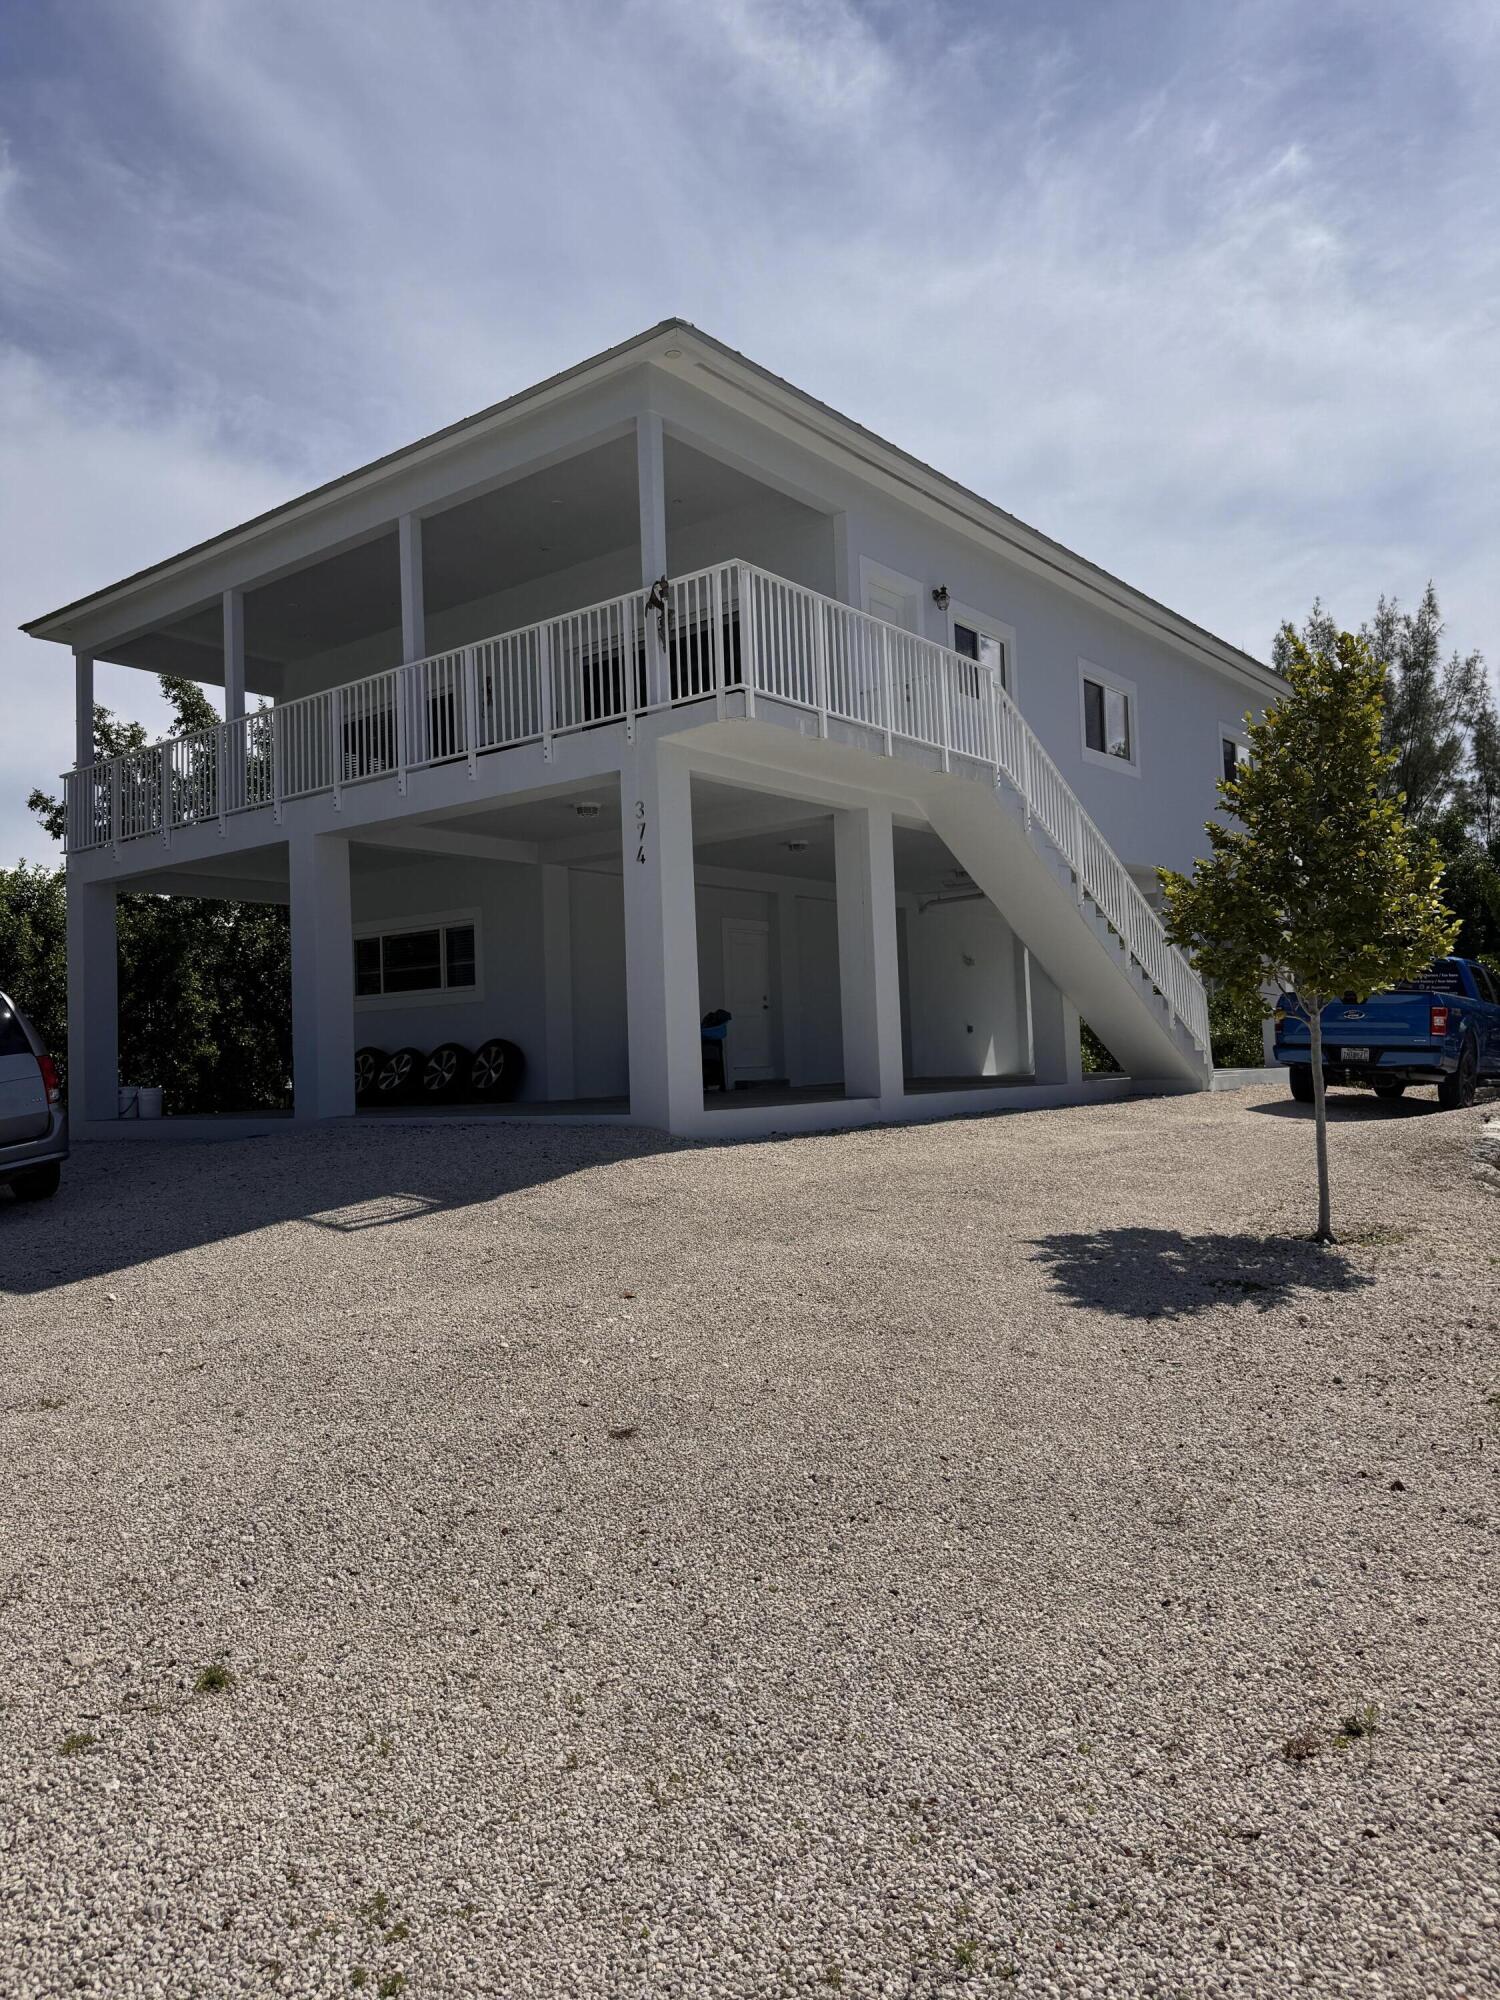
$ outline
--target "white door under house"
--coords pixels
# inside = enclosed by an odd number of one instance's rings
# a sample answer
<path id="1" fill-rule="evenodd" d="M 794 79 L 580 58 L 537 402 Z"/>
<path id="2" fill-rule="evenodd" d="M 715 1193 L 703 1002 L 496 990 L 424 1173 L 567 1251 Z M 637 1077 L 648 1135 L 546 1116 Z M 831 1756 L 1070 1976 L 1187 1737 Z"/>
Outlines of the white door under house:
<path id="1" fill-rule="evenodd" d="M 768 923 L 739 918 L 722 920 L 725 1006 L 732 1018 L 726 1042 L 726 1082 L 763 1079 L 773 1075 L 771 1020 L 770 935 Z"/>

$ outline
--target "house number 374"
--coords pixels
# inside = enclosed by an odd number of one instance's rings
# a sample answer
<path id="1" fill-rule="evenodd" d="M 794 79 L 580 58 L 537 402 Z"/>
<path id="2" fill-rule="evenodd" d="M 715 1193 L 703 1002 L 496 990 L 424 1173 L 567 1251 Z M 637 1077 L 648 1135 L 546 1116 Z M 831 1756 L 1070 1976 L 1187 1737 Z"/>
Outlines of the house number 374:
<path id="1" fill-rule="evenodd" d="M 644 800 L 637 800 L 634 807 L 636 825 L 637 845 L 636 859 L 637 863 L 644 865 L 646 861 L 647 816 Z"/>

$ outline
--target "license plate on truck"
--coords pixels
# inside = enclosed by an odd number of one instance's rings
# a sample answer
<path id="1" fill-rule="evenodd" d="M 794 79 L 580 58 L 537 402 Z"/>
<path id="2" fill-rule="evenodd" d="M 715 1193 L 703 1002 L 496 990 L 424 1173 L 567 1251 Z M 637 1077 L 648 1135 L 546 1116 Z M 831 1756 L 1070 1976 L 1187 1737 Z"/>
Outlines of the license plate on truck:
<path id="1" fill-rule="evenodd" d="M 1345 1045 L 1341 1051 L 1341 1060 L 1347 1064 L 1357 1064 L 1368 1063 L 1371 1059 L 1371 1047 L 1349 1046 Z"/>

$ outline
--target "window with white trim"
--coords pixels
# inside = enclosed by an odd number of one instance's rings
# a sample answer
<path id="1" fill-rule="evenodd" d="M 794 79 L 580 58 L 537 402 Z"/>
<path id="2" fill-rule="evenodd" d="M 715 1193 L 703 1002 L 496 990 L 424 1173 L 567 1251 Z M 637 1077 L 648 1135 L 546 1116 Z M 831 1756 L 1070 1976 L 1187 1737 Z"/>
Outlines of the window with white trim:
<path id="1" fill-rule="evenodd" d="M 1223 779 L 1229 779 L 1235 776 L 1239 769 L 1249 761 L 1249 742 L 1243 732 L 1226 727 L 1221 727 L 1220 746 L 1220 774 Z"/>
<path id="2" fill-rule="evenodd" d="M 949 614 L 951 649 L 975 663 L 972 672 L 965 670 L 961 678 L 961 692 L 977 697 L 983 681 L 992 673 L 1007 692 L 1013 693 L 1012 668 L 1014 637 L 1012 628 L 954 603 Z"/>
<path id="3" fill-rule="evenodd" d="M 354 940 L 355 995 L 358 1000 L 452 993 L 474 998 L 478 985 L 477 920 L 470 914 L 461 919 L 424 921 L 357 933 Z"/>
<path id="4" fill-rule="evenodd" d="M 1138 770 L 1138 717 L 1135 685 L 1089 662 L 1080 661 L 1083 748 L 1086 761 Z"/>

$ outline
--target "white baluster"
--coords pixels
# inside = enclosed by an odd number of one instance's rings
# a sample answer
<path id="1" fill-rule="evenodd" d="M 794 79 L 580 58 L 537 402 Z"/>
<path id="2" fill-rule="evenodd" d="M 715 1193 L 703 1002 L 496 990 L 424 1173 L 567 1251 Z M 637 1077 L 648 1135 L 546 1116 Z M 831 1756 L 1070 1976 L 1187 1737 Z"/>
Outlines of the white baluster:
<path id="1" fill-rule="evenodd" d="M 477 780 L 477 722 L 478 716 L 477 649 L 472 645 L 463 648 L 463 688 L 468 771 L 471 782 Z"/>
<path id="2" fill-rule="evenodd" d="M 740 565 L 740 606 L 742 673 L 746 717 L 754 717 L 756 691 L 760 666 L 759 658 L 758 611 L 754 593 L 754 575 L 748 565 Z"/>
<path id="3" fill-rule="evenodd" d="M 544 761 L 553 761 L 554 699 L 552 661 L 551 626 L 544 625 L 538 629 L 538 643 L 539 709 Z M 630 664 L 630 672 L 634 671 L 633 657 Z"/>
<path id="4" fill-rule="evenodd" d="M 893 678 L 890 648 L 890 628 L 884 621 L 880 621 L 879 637 L 882 711 L 884 723 L 884 750 L 888 757 L 893 756 Z"/>

